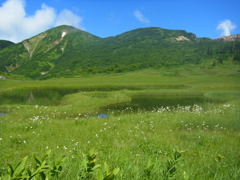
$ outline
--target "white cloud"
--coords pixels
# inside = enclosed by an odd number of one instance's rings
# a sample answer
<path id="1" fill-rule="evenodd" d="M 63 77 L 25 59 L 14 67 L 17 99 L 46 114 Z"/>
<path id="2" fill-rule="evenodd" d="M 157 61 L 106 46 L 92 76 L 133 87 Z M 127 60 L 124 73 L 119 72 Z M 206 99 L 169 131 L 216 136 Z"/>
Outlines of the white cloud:
<path id="1" fill-rule="evenodd" d="M 147 24 L 150 22 L 148 18 L 144 16 L 140 10 L 135 10 L 134 13 L 135 18 L 142 23 Z"/>
<path id="2" fill-rule="evenodd" d="M 20 26 L 19 27 L 23 34 L 24 35 L 26 36 L 38 33 L 39 32 L 41 32 L 47 29 L 52 25 L 55 20 L 56 16 L 55 11 L 53 8 L 46 6 L 48 5 L 43 4 L 40 10 L 37 10 L 33 16 L 25 17 L 22 18 L 22 22 Z"/>
<path id="3" fill-rule="evenodd" d="M 82 25 L 83 18 L 66 9 L 57 14 L 55 9 L 46 5 L 47 4 L 42 4 L 41 8 L 32 15 L 28 15 L 25 10 L 25 0 L 8 0 L 0 6 L 0 39 L 9 40 L 14 42 L 18 42 L 31 37 L 48 29 L 58 25 L 64 25 L 62 24 L 71 25 L 82 29 L 81 23 Z"/>
<path id="4" fill-rule="evenodd" d="M 232 33 L 230 32 L 233 31 L 236 27 L 236 25 L 231 22 L 231 21 L 227 19 L 221 22 L 220 23 L 217 27 L 217 29 L 222 31 L 221 36 L 228 36 Z"/>
<path id="5" fill-rule="evenodd" d="M 58 16 L 55 24 L 56 26 L 63 25 L 69 25 L 73 26 L 78 27 L 82 24 L 83 18 L 77 15 L 76 15 L 72 12 L 70 10 L 64 9 Z M 80 28 L 83 29 L 83 27 Z"/>

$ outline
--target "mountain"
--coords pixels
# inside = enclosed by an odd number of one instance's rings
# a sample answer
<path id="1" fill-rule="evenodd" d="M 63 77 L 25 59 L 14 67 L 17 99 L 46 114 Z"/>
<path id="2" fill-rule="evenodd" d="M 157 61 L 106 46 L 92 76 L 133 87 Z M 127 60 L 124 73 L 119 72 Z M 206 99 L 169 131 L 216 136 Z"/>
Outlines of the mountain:
<path id="1" fill-rule="evenodd" d="M 84 31 L 68 26 L 61 26 L 49 30 L 29 39 L 23 41 L 11 47 L 3 49 L 0 53 L 0 71 L 5 71 L 22 75 L 33 78 L 44 75 L 45 73 L 54 69 L 59 62 L 59 58 L 63 57 L 66 53 L 69 58 L 71 58 L 71 55 L 75 53 L 78 54 L 88 50 L 90 45 L 99 39 L 99 38 Z"/>
<path id="2" fill-rule="evenodd" d="M 224 41 L 214 40 L 207 38 L 197 38 L 195 34 L 180 30 L 170 30 L 154 27 L 136 29 L 113 37 L 103 38 L 98 37 L 86 32 L 70 26 L 60 26 L 44 32 L 36 36 L 0 50 L 0 71 L 17 74 L 32 78 L 41 79 L 65 76 L 73 76 L 92 73 L 107 73 L 129 71 L 151 67 L 170 66 L 178 66 L 183 64 L 192 63 L 197 64 L 202 62 L 215 60 L 221 63 L 228 60 L 240 62 L 240 44 L 239 40 L 231 41 Z"/>
<path id="3" fill-rule="evenodd" d="M 1 50 L 12 45 L 14 45 L 14 43 L 10 41 L 4 40 L 0 40 L 0 50 Z"/>

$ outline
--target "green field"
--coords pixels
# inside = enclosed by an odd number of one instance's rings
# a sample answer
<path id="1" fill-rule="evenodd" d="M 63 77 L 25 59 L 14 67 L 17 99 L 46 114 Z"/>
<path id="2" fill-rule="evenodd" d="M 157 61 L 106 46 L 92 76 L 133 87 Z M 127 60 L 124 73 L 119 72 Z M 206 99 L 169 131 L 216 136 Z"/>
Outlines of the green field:
<path id="1" fill-rule="evenodd" d="M 87 77 L 65 78 L 51 79 L 42 81 L 32 80 L 0 80 L 0 125 L 0 177 L 6 176 L 8 164 L 15 166 L 27 155 L 26 168 L 35 168 L 33 155 L 43 156 L 47 150 L 52 149 L 48 160 L 52 162 L 66 156 L 62 171 L 56 179 L 70 180 L 82 178 L 84 160 L 83 153 L 87 154 L 93 148 L 97 157 L 96 162 L 102 165 L 91 172 L 90 180 L 99 178 L 99 169 L 103 169 L 106 161 L 110 169 L 121 168 L 115 179 L 184 179 L 205 180 L 209 179 L 234 180 L 240 179 L 240 81 L 239 65 L 231 65 L 212 67 L 199 66 L 185 66 L 173 69 L 152 69 L 120 74 L 85 76 Z M 98 118 L 99 114 L 103 114 L 108 117 Z"/>

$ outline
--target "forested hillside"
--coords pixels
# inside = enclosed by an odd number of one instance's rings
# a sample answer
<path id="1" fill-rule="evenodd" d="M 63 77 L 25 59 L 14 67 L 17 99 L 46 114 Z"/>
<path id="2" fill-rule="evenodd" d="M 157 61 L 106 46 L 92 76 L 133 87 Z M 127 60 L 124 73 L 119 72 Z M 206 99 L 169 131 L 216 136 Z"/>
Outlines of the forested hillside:
<path id="1" fill-rule="evenodd" d="M 14 44 L 13 42 L 5 40 L 0 40 L 0 50 L 1 50 L 10 46 Z"/>
<path id="2" fill-rule="evenodd" d="M 233 39 L 231 41 L 215 40 L 207 38 L 197 38 L 195 34 L 180 30 L 170 30 L 154 27 L 137 29 L 119 35 L 114 37 L 101 38 L 70 26 L 60 26 L 42 33 L 36 36 L 14 45 L 5 48 L 1 48 L 2 41 L 0 44 L 0 71 L 17 74 L 32 78 L 41 79 L 65 76 L 75 76 L 84 74 L 101 73 L 116 73 L 154 67 L 155 68 L 164 66 L 165 67 L 177 66 L 190 63 L 193 64 L 198 64 L 207 62 L 211 62 L 213 66 L 219 63 L 222 64 L 230 61 L 234 63 L 240 62 L 240 41 Z"/>

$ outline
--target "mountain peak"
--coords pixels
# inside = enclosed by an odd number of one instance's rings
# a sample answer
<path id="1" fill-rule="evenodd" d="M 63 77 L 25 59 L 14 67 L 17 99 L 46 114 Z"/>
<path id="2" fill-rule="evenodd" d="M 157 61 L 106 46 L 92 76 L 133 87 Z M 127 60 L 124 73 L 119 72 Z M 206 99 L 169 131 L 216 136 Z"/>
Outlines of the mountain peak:
<path id="1" fill-rule="evenodd" d="M 132 38 L 136 40 L 145 39 L 151 40 L 150 39 L 154 40 L 159 39 L 173 42 L 178 41 L 193 41 L 197 39 L 196 35 L 192 33 L 187 32 L 184 30 L 174 30 L 166 29 L 158 27 L 148 27 L 144 28 L 140 28 L 129 31 L 116 36 L 118 38 L 132 39 Z"/>

